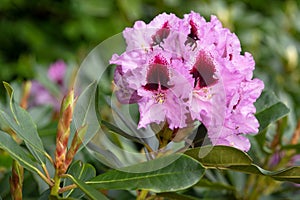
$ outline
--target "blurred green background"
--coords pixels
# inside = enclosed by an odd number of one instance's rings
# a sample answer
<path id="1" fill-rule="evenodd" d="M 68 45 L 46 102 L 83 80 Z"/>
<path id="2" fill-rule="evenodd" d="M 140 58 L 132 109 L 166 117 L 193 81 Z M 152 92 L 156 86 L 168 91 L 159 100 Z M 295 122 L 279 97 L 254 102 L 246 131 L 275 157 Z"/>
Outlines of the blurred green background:
<path id="1" fill-rule="evenodd" d="M 95 0 L 30 0 L 1 0 L 0 5 L 0 81 L 21 80 L 35 78 L 35 67 L 39 65 L 47 67 L 52 62 L 58 59 L 62 59 L 80 64 L 89 51 L 102 41 L 113 35 L 121 32 L 125 27 L 133 25 L 134 21 L 141 20 L 148 22 L 158 14 L 164 12 L 171 12 L 180 17 L 192 10 L 198 12 L 208 20 L 212 14 L 217 15 L 224 25 L 237 34 L 241 41 L 243 50 L 252 53 L 256 61 L 256 68 L 255 75 L 265 80 L 266 85 L 274 90 L 287 92 L 294 103 L 297 115 L 300 115 L 298 103 L 300 99 L 300 76 L 299 61 L 300 39 L 300 1 L 290 0 L 285 1 L 277 0 L 245 0 L 241 1 L 229 0 L 216 0 L 212 1 L 204 0 Z M 1 85 L 1 94 L 5 94 Z"/>

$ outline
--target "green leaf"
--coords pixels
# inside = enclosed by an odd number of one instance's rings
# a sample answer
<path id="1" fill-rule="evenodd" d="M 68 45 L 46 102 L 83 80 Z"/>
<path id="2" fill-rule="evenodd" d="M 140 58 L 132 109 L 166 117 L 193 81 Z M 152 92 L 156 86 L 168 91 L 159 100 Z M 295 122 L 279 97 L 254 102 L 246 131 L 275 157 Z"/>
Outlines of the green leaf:
<path id="1" fill-rule="evenodd" d="M 258 120 L 260 125 L 259 130 L 259 131 L 263 131 L 269 124 L 276 121 L 289 113 L 289 108 L 283 103 L 279 101 L 279 100 L 273 92 L 267 91 L 262 93 L 260 97 L 255 104 L 257 110 L 255 115 Z"/>
<path id="2" fill-rule="evenodd" d="M 78 98 L 74 109 L 73 118 L 71 126 L 72 129 L 70 138 L 68 146 L 70 147 L 72 139 L 77 129 L 82 128 L 80 127 L 86 126 L 88 127 L 85 136 L 82 147 L 77 151 L 80 151 L 84 145 L 88 143 L 98 131 L 100 127 L 95 110 L 95 95 L 97 86 L 97 82 L 95 81 L 94 81 L 86 88 L 85 89 Z"/>
<path id="3" fill-rule="evenodd" d="M 195 160 L 185 155 L 174 154 L 172 155 L 166 156 L 153 160 L 146 162 L 115 170 L 110 171 L 96 177 L 87 183 L 98 189 L 122 189 L 131 190 L 140 189 L 149 190 L 157 193 L 162 192 L 166 192 L 182 190 L 190 187 L 195 184 L 200 180 L 204 173 L 204 168 Z"/>
<path id="4" fill-rule="evenodd" d="M 12 98 L 13 94 L 13 90 L 11 86 L 10 87 L 9 83 L 5 82 L 3 82 L 3 84 L 10 98 Z"/>
<path id="5" fill-rule="evenodd" d="M 68 171 L 68 175 L 69 174 L 84 182 L 89 180 L 96 176 L 96 171 L 94 167 L 91 164 L 83 163 L 80 161 L 75 161 L 70 167 Z M 67 197 L 71 197 L 80 199 L 81 198 L 85 195 L 81 193 L 79 189 L 76 189 L 74 190 L 69 191 L 63 196 Z M 72 183 L 69 179 L 65 179 L 64 183 L 64 187 L 72 184 Z"/>
<path id="6" fill-rule="evenodd" d="M 88 147 L 90 151 L 91 149 L 90 153 L 103 163 L 104 165 L 109 166 L 122 166 L 122 162 L 120 160 L 110 149 L 104 148 L 95 144 L 92 142 L 91 142 L 87 144 L 87 148 Z"/>
<path id="7" fill-rule="evenodd" d="M 32 172 L 37 172 L 39 171 L 37 167 L 36 168 L 36 163 L 31 160 L 29 155 L 26 153 L 25 152 L 22 147 L 21 147 L 13 140 L 11 136 L 6 133 L 2 131 L 0 131 L 0 148 L 8 152 L 12 158 L 18 161 L 23 167 Z"/>
<path id="8" fill-rule="evenodd" d="M 155 136 L 152 131 L 149 131 L 146 129 L 141 130 L 137 129 L 137 124 L 131 119 L 126 116 L 121 110 L 121 109 L 116 106 L 114 102 L 110 97 L 106 96 L 105 101 L 110 108 L 111 108 L 114 113 L 116 113 L 116 116 L 113 120 L 118 121 L 124 124 L 124 129 L 129 131 L 125 132 L 115 132 L 125 137 L 130 138 L 137 142 L 142 144 L 147 145 L 152 148 L 155 147 L 155 143 L 157 142 L 157 138 Z M 153 135 L 150 137 L 148 136 Z"/>
<path id="9" fill-rule="evenodd" d="M 238 165 L 232 166 L 228 166 L 228 168 L 222 168 L 225 169 L 230 169 L 232 170 L 241 172 L 250 174 L 263 175 L 271 175 L 272 172 L 270 171 L 265 170 L 258 166 L 254 164 L 251 164 L 246 166 Z"/>
<path id="10" fill-rule="evenodd" d="M 136 199 L 136 193 L 135 191 L 121 190 L 115 190 L 109 193 L 109 195 L 110 199 L 121 200 L 132 200 Z M 155 200 L 154 198 L 153 200 Z"/>
<path id="11" fill-rule="evenodd" d="M 170 200 L 199 200 L 201 199 L 190 196 L 176 193 L 166 192 L 167 193 L 162 193 L 155 195 L 158 197 L 163 197 Z"/>
<path id="12" fill-rule="evenodd" d="M 273 178 L 277 180 L 284 181 L 288 181 L 298 183 L 300 183 L 300 166 L 296 166 L 294 167 L 290 167 L 292 168 L 285 169 L 281 171 L 275 172 L 270 175 Z"/>
<path id="13" fill-rule="evenodd" d="M 28 112 L 24 110 L 24 109 L 17 105 L 16 108 L 16 116 L 17 116 L 20 123 L 19 125 L 22 131 L 18 131 L 17 134 L 21 139 L 23 139 L 26 145 L 30 151 L 34 156 L 40 163 L 45 163 L 46 157 L 44 156 L 46 153 L 41 139 L 37 131 L 37 128 Z"/>
<path id="14" fill-rule="evenodd" d="M 88 185 L 84 182 L 68 174 L 64 175 L 66 176 L 72 180 L 88 197 L 93 200 L 108 200 L 108 198 L 106 197 L 100 192 L 94 188 L 89 185 Z"/>
<path id="15" fill-rule="evenodd" d="M 11 157 L 9 154 L 0 152 L 0 169 L 3 168 L 11 168 L 13 159 Z"/>
<path id="16" fill-rule="evenodd" d="M 221 167 L 225 167 L 235 165 L 249 165 L 252 163 L 252 159 L 250 158 L 248 154 L 233 147 L 227 146 L 203 146 L 205 147 L 200 147 L 188 150 L 184 153 L 197 160 L 203 165 L 206 167 L 214 167 L 216 168 Z"/>
<path id="17" fill-rule="evenodd" d="M 38 200 L 49 200 L 50 198 L 49 199 L 51 189 L 48 189 L 46 190 L 42 193 L 41 194 Z"/>
<path id="18" fill-rule="evenodd" d="M 298 150 L 300 149 L 300 143 L 296 144 L 291 144 L 283 146 L 282 145 L 282 149 L 287 150 L 293 149 Z"/>
<path id="19" fill-rule="evenodd" d="M 29 113 L 32 118 L 33 122 L 37 125 L 38 128 L 42 128 L 50 124 L 51 120 L 53 120 L 53 114 L 52 110 L 53 110 L 51 106 L 47 105 L 48 106 L 42 106 L 34 107 L 30 108 Z"/>
<path id="20" fill-rule="evenodd" d="M 121 129 L 112 124 L 106 121 L 102 120 L 101 119 L 101 124 L 102 124 L 108 128 L 109 130 L 126 138 L 132 141 L 134 141 L 141 144 L 146 144 L 140 139 L 142 138 L 136 137 L 135 137 L 127 133 Z"/>
<path id="21" fill-rule="evenodd" d="M 252 164 L 248 166 L 232 166 L 227 169 L 229 169 L 246 173 L 252 174 L 269 176 L 270 177 L 280 181 L 288 181 L 296 183 L 300 183 L 300 166 L 291 167 L 289 168 L 278 171 L 271 171 L 265 170 L 254 164 Z"/>
<path id="22" fill-rule="evenodd" d="M 44 149 L 42 141 L 37 131 L 37 128 L 28 112 L 26 111 L 13 101 L 13 90 L 8 83 L 4 83 L 5 87 L 7 91 L 10 96 L 10 105 L 11 113 L 5 113 L 4 111 L 0 110 L 0 119 L 12 129 L 17 135 L 20 138 L 24 141 L 29 150 L 36 159 L 41 163 L 45 163 L 46 158 L 45 156 L 46 152 Z"/>
<path id="23" fill-rule="evenodd" d="M 199 187 L 204 187 L 209 188 L 213 190 L 225 190 L 223 189 L 228 190 L 234 191 L 236 190 L 234 186 L 229 185 L 218 182 L 211 182 L 207 180 L 202 179 L 194 186 Z"/>
<path id="24" fill-rule="evenodd" d="M 238 149 L 232 147 L 226 146 L 214 146 L 212 149 L 211 146 L 206 146 L 206 147 L 191 149 L 185 152 L 185 154 L 190 156 L 195 159 L 197 159 L 204 167 L 211 168 L 226 170 L 232 170 L 250 174 L 253 174 L 266 176 L 282 181 L 289 181 L 291 182 L 300 183 L 300 166 L 294 167 L 289 168 L 278 171 L 269 171 L 262 168 L 254 164 L 249 156 L 244 152 Z"/>

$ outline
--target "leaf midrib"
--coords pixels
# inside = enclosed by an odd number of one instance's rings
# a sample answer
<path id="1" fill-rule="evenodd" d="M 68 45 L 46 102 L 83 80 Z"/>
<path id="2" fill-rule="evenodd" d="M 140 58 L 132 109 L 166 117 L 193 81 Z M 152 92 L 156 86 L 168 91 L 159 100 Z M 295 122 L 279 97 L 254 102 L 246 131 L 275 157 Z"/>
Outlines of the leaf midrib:
<path id="1" fill-rule="evenodd" d="M 186 171 L 179 171 L 181 172 L 170 173 L 172 172 L 166 173 L 153 174 L 144 176 L 138 176 L 130 178 L 126 178 L 114 180 L 101 180 L 97 182 L 95 181 L 89 181 L 85 183 L 89 184 L 98 184 L 111 183 L 115 183 L 125 181 L 130 181 L 142 179 L 149 178 L 158 178 L 164 176 L 177 175 L 187 173 Z M 204 169 L 198 168 L 200 169 L 196 169 L 189 171 L 187 172 L 189 173 L 194 173 L 194 172 L 203 170 L 204 172 Z"/>

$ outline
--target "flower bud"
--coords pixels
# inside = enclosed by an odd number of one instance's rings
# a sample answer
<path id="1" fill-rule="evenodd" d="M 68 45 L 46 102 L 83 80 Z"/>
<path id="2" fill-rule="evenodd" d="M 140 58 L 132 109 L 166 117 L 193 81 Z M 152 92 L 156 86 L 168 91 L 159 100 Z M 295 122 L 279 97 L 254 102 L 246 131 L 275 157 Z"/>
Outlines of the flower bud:
<path id="1" fill-rule="evenodd" d="M 66 156 L 65 165 L 65 170 L 64 168 L 65 172 L 71 163 L 73 159 L 79 148 L 83 142 L 83 139 L 85 135 L 87 130 L 87 125 L 83 126 L 77 130 L 73 138 L 72 143 L 69 150 L 68 151 Z"/>
<path id="2" fill-rule="evenodd" d="M 67 150 L 67 148 L 70 132 L 70 124 L 71 124 L 74 105 L 74 92 L 72 89 L 64 98 L 62 102 L 60 113 L 60 118 L 58 124 L 57 134 L 56 139 L 56 143 L 55 162 L 55 166 L 58 171 L 59 176 L 60 175 L 64 173 L 65 173 L 65 162 Z"/>
<path id="3" fill-rule="evenodd" d="M 24 170 L 22 166 L 16 161 L 14 159 L 12 169 L 12 175 L 10 179 L 10 188 L 11 196 L 13 200 L 22 200 L 22 190 L 24 174 Z"/>

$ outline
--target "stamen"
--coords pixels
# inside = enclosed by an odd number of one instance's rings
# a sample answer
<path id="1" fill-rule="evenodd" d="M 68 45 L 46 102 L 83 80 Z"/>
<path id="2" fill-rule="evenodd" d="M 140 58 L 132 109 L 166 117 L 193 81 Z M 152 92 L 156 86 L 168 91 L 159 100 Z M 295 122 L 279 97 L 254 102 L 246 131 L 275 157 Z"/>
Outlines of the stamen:
<path id="1" fill-rule="evenodd" d="M 166 98 L 166 97 L 165 93 L 159 92 L 157 94 L 152 97 L 154 98 L 156 103 L 163 104 L 165 102 Z"/>

